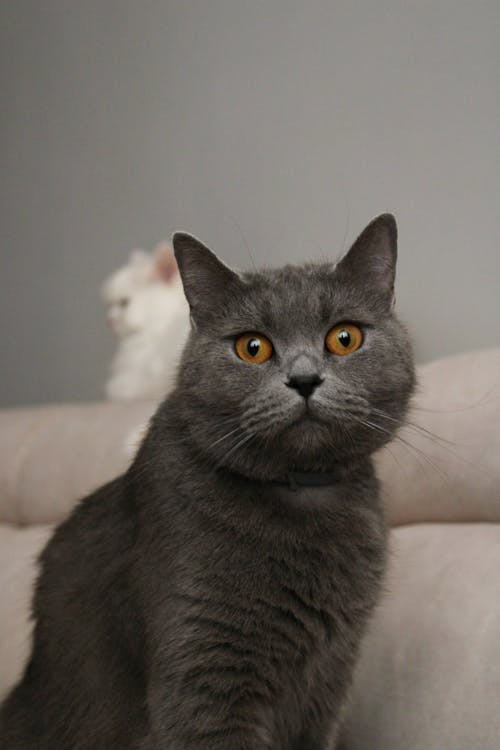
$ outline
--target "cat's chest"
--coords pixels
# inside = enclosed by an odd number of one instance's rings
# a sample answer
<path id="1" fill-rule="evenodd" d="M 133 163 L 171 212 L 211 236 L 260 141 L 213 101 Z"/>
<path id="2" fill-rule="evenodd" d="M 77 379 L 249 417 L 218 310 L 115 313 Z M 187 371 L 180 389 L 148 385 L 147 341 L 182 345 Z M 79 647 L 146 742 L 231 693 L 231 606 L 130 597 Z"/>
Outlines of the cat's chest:
<path id="1" fill-rule="evenodd" d="M 203 525 L 198 545 L 190 546 L 195 562 L 189 584 L 216 601 L 225 601 L 235 608 L 265 619 L 275 617 L 287 620 L 289 624 L 305 623 L 314 630 L 323 632 L 331 626 L 331 619 L 343 608 L 355 608 L 364 600 L 383 570 L 385 554 L 385 529 L 381 516 L 362 507 L 348 507 L 344 498 L 338 497 L 322 488 L 305 488 L 298 492 L 287 492 L 285 507 L 277 500 L 275 510 L 234 521 Z"/>

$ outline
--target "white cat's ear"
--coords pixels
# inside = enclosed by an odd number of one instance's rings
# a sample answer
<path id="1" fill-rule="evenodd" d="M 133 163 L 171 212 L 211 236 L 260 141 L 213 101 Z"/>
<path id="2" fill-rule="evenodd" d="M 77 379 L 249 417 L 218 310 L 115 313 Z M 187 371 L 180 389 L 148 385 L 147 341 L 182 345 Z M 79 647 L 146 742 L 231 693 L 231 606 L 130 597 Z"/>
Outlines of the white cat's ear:
<path id="1" fill-rule="evenodd" d="M 237 273 L 233 271 L 218 259 L 215 254 L 198 240 L 189 234 L 179 232 L 174 234 L 172 242 L 184 289 L 185 294 L 191 310 L 191 314 L 195 322 L 200 322 L 218 310 L 230 294 L 241 286 L 241 280 Z"/>
<path id="2" fill-rule="evenodd" d="M 335 275 L 342 278 L 346 278 L 352 283 L 364 289 L 367 293 L 376 294 L 389 310 L 392 306 L 394 295 L 394 286 L 397 256 L 397 225 L 394 216 L 390 214 L 382 214 L 376 218 L 365 228 L 344 257 L 340 260 L 335 269 Z"/>
<path id="3" fill-rule="evenodd" d="M 135 249 L 130 252 L 129 262 L 134 265 L 142 265 L 149 261 L 150 263 L 150 256 L 144 250 L 140 249 Z"/>
<path id="4" fill-rule="evenodd" d="M 172 246 L 167 242 L 161 242 L 153 249 L 153 258 L 154 262 L 153 271 L 154 277 L 166 283 L 172 283 L 178 276 L 178 269 Z"/>

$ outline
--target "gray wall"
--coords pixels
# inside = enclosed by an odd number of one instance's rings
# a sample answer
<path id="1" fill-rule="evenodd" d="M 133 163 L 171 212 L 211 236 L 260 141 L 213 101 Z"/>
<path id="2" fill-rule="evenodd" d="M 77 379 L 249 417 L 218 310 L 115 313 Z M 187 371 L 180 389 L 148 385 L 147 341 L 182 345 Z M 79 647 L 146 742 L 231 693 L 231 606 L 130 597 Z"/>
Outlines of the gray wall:
<path id="1" fill-rule="evenodd" d="M 99 397 L 114 342 L 106 328 L 99 293 L 100 282 L 136 246 L 150 246 L 176 228 L 191 229 L 228 260 L 243 268 L 253 260 L 272 264 L 322 255 L 337 256 L 372 216 L 387 209 L 396 213 L 400 224 L 399 310 L 413 332 L 419 360 L 493 343 L 498 339 L 499 258 L 496 223 L 499 188 L 496 134 L 500 113 L 495 81 L 498 65 L 498 3 L 494 0 L 425 0 L 418 2 L 331 0 L 163 0 L 6 0 L 0 6 L 1 104 L 1 276 L 0 280 L 1 402 L 5 404 Z"/>

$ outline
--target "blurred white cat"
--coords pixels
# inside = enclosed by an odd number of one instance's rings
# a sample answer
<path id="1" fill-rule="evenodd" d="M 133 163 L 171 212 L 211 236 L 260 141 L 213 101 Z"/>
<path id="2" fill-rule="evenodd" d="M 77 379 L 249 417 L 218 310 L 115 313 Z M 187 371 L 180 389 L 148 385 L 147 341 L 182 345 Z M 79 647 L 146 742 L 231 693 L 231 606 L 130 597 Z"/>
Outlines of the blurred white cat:
<path id="1" fill-rule="evenodd" d="M 175 258 L 171 247 L 166 243 L 160 243 L 151 254 L 141 250 L 132 251 L 128 263 L 112 274 L 103 285 L 102 294 L 108 308 L 108 321 L 120 340 L 110 368 L 110 376 L 106 385 L 106 396 L 112 400 L 145 399 L 160 400 L 173 386 L 178 361 L 190 327 L 188 306 L 184 296 Z"/>

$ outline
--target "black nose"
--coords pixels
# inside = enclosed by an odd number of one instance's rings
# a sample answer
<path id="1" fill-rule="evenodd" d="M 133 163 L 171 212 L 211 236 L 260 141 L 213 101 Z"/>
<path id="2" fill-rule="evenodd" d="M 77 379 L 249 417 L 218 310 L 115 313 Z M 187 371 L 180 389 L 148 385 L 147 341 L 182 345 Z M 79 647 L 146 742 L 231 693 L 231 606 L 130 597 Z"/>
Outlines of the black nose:
<path id="1" fill-rule="evenodd" d="M 310 375 L 299 375 L 290 377 L 286 384 L 288 387 L 296 389 L 305 399 L 313 393 L 317 386 L 321 384 L 324 380 L 317 374 L 312 374 Z"/>

